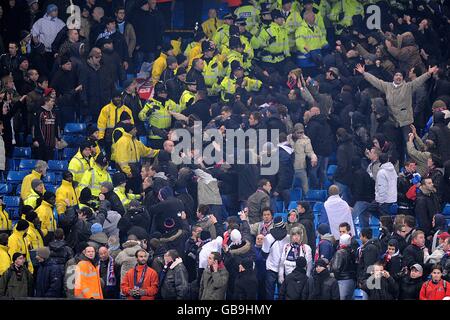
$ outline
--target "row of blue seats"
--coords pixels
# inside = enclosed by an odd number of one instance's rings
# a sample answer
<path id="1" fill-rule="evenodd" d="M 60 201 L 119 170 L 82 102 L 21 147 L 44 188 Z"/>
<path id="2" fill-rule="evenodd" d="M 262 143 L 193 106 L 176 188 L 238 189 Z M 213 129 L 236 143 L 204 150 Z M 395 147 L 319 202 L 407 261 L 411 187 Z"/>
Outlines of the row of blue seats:
<path id="1" fill-rule="evenodd" d="M 31 170 L 27 170 L 23 171 L 9 171 L 6 178 L 6 183 L 3 184 L 7 185 L 2 187 L 6 189 L 14 185 L 20 184 L 25 177 L 29 174 L 30 174 Z M 60 172 L 47 172 L 46 175 L 41 178 L 41 179 L 44 183 L 53 184 L 60 184 L 62 180 L 62 173 Z M 5 194 L 7 193 L 6 191 Z"/>
<path id="2" fill-rule="evenodd" d="M 32 150 L 31 147 L 15 147 L 13 150 L 12 159 L 10 159 L 10 162 L 14 162 L 13 164 L 14 166 L 14 163 L 19 162 L 19 164 L 22 159 L 31 159 L 32 154 Z M 69 160 L 75 155 L 78 150 L 77 146 L 73 148 L 67 147 L 63 149 L 61 154 L 62 160 Z M 59 153 L 56 149 L 55 154 L 59 159 Z"/>

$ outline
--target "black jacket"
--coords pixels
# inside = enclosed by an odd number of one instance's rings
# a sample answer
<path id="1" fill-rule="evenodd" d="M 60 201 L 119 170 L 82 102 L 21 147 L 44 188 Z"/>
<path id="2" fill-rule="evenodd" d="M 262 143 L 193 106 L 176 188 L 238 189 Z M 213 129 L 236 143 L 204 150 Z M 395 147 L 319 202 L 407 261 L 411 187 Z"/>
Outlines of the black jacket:
<path id="1" fill-rule="evenodd" d="M 228 284 L 227 299 L 235 299 L 234 291 L 235 287 L 235 281 L 239 273 L 239 266 L 242 261 L 246 259 L 254 260 L 254 253 L 252 249 L 251 243 L 247 240 L 242 240 L 241 244 L 237 246 L 231 245 L 229 251 L 223 254 L 223 258 L 225 266 L 229 274 Z"/>
<path id="2" fill-rule="evenodd" d="M 125 210 L 121 201 L 118 195 L 112 190 L 105 194 L 105 199 L 110 202 L 111 206 L 111 210 L 118 212 L 122 217 L 125 213 Z"/>
<path id="3" fill-rule="evenodd" d="M 351 181 L 350 188 L 352 195 L 352 201 L 356 203 L 358 201 L 373 202 L 375 194 L 375 183 L 374 179 L 370 178 L 370 177 L 366 170 L 361 169 L 363 168 L 359 168 L 353 172 L 353 177 Z"/>
<path id="4" fill-rule="evenodd" d="M 378 240 L 372 239 L 358 249 L 357 256 L 357 279 L 360 281 L 367 279 L 369 276 L 368 272 L 370 272 L 369 267 L 373 266 L 380 258 L 380 250 Z"/>
<path id="5" fill-rule="evenodd" d="M 327 157 L 330 156 L 333 150 L 333 144 L 334 138 L 332 134 L 331 129 L 328 123 L 326 116 L 321 114 L 311 117 L 305 129 L 306 135 L 311 139 L 311 143 L 314 151 L 316 155 Z"/>
<path id="6" fill-rule="evenodd" d="M 432 225 L 432 220 L 434 215 L 440 213 L 440 206 L 439 199 L 436 193 L 432 193 L 428 194 L 428 195 L 422 192 L 418 192 L 415 207 L 415 215 L 418 222 L 418 228 L 424 231 L 426 236 L 431 235 Z M 421 189 L 417 190 L 420 191 Z"/>
<path id="7" fill-rule="evenodd" d="M 450 130 L 447 126 L 446 122 L 444 119 L 444 114 L 438 116 L 440 117 L 435 117 L 435 122 L 434 126 L 430 128 L 428 139 L 432 140 L 435 143 L 438 155 L 441 157 L 443 163 L 448 160 L 450 160 L 450 146 L 448 142 L 450 139 Z"/>
<path id="8" fill-rule="evenodd" d="M 167 300 L 184 300 L 188 299 L 189 295 L 189 290 L 188 273 L 184 265 L 181 260 L 177 261 L 174 261 L 168 269 L 164 278 L 160 286 L 160 290 L 162 299 Z"/>
<path id="9" fill-rule="evenodd" d="M 330 276 L 330 272 L 327 270 L 323 270 L 319 275 L 315 270 L 313 276 L 308 279 L 307 287 L 308 293 L 308 300 L 340 300 L 340 296 L 338 283 L 336 279 Z"/>
<path id="10" fill-rule="evenodd" d="M 399 281 L 399 294 L 398 299 L 401 300 L 418 300 L 419 298 L 421 288 L 423 284 L 423 280 L 419 277 L 420 278 L 413 279 L 407 274 L 403 276 L 402 276 Z"/>
<path id="11" fill-rule="evenodd" d="M 408 245 L 404 237 L 401 236 L 395 232 L 394 232 L 391 237 L 390 239 L 394 239 L 396 240 L 398 244 L 398 249 L 402 255 L 405 249 Z"/>
<path id="12" fill-rule="evenodd" d="M 345 185 L 350 186 L 353 180 L 352 160 L 354 153 L 354 147 L 352 143 L 352 139 L 350 135 L 348 135 L 340 141 L 337 149 L 337 168 L 334 177 L 335 181 L 341 183 Z"/>
<path id="13" fill-rule="evenodd" d="M 315 252 L 316 244 L 316 237 L 314 221 L 314 215 L 312 211 L 313 210 L 309 210 L 302 214 L 299 214 L 298 223 L 302 224 L 305 228 L 308 241 L 308 244 L 311 248 L 312 252 Z"/>
<path id="14" fill-rule="evenodd" d="M 423 250 L 419 247 L 413 244 L 409 244 L 405 249 L 403 253 L 403 266 L 405 266 L 409 268 L 413 265 L 417 263 L 423 266 L 424 266 L 424 254 Z"/>
<path id="15" fill-rule="evenodd" d="M 83 89 L 81 93 L 81 99 L 83 103 L 86 107 L 93 108 L 99 112 L 103 106 L 105 106 L 110 100 L 113 94 L 114 86 L 114 82 L 110 76 L 110 74 L 106 67 L 103 65 L 97 70 L 92 67 L 91 65 L 87 64 L 85 68 L 82 68 L 84 75 L 82 76 L 83 82 Z M 94 112 L 91 110 L 85 110 L 89 113 Z"/>
<path id="16" fill-rule="evenodd" d="M 192 114 L 194 114 L 198 116 L 202 122 L 202 127 L 204 128 L 208 123 L 211 119 L 211 116 L 209 112 L 210 110 L 211 103 L 210 101 L 206 99 L 202 99 L 197 101 L 191 105 L 187 107 L 187 109 L 182 112 L 182 114 L 188 116 Z M 176 102 L 178 103 L 178 99 Z"/>
<path id="17" fill-rule="evenodd" d="M 277 177 L 277 183 L 274 187 L 274 191 L 281 193 L 282 191 L 290 189 L 292 186 L 292 182 L 294 174 L 294 158 L 295 154 L 293 151 L 290 155 L 287 151 L 280 147 L 278 147 L 278 152 L 273 156 L 277 156 L 279 160 L 279 168 L 282 170 L 278 170 Z"/>
<path id="18" fill-rule="evenodd" d="M 369 288 L 366 281 L 363 282 L 362 288 L 368 295 L 370 300 L 395 300 L 398 295 L 398 285 L 395 281 L 391 275 L 388 279 L 384 278 L 385 277 L 380 278 L 381 289 Z"/>
<path id="19" fill-rule="evenodd" d="M 338 280 L 343 280 L 356 279 L 356 267 L 350 247 L 346 247 L 348 248 L 343 248 L 338 250 L 335 254 L 331 261 L 331 270 L 334 274 L 334 277 Z"/>
<path id="20" fill-rule="evenodd" d="M 206 86 L 204 77 L 201 71 L 196 70 L 194 67 L 192 67 L 187 74 L 187 79 L 189 79 L 189 81 L 195 81 L 197 84 L 197 90 L 206 90 Z"/>
<path id="21" fill-rule="evenodd" d="M 132 13 L 130 21 L 133 25 L 136 33 L 136 45 L 142 48 L 142 50 L 150 52 L 156 52 L 158 46 L 162 45 L 162 41 L 163 29 L 164 23 L 162 15 L 159 10 L 155 10 L 145 11 L 138 7 Z"/>
<path id="22" fill-rule="evenodd" d="M 65 266 L 64 262 L 57 259 L 51 258 L 41 263 L 40 263 L 37 271 L 36 282 L 36 297 L 59 298 L 63 298 L 63 282 L 65 270 Z"/>
<path id="23" fill-rule="evenodd" d="M 134 96 L 124 90 L 123 93 L 123 105 L 125 105 L 131 109 L 135 125 L 136 126 L 138 131 L 137 135 L 145 135 L 146 133 L 144 126 L 144 124 L 139 118 L 139 112 L 141 111 L 142 107 L 142 106 L 139 95 L 136 93 Z"/>
<path id="24" fill-rule="evenodd" d="M 180 98 L 184 90 L 184 84 L 176 77 L 173 79 L 171 79 L 166 82 L 167 92 L 168 90 L 168 98 L 172 100 L 177 103 L 179 103 Z"/>
<path id="25" fill-rule="evenodd" d="M 157 230 L 161 233 L 165 231 L 164 226 L 164 220 L 167 218 L 172 218 L 176 221 L 179 220 L 177 213 L 184 210 L 184 204 L 179 200 L 174 197 L 170 197 L 165 200 L 154 205 L 147 209 L 150 215 L 152 223 L 151 224 L 151 232 Z"/>
<path id="26" fill-rule="evenodd" d="M 234 295 L 234 300 L 257 300 L 258 286 L 258 281 L 256 275 L 256 271 L 252 270 L 246 270 L 239 273 L 236 278 L 235 282 Z"/>
<path id="27" fill-rule="evenodd" d="M 279 300 L 308 300 L 308 278 L 306 275 L 306 270 L 297 268 L 295 268 L 290 274 L 286 276 L 280 288 L 279 296 Z"/>
<path id="28" fill-rule="evenodd" d="M 234 168 L 238 175 L 238 196 L 240 201 L 247 201 L 248 197 L 254 193 L 257 189 L 258 180 L 259 180 L 260 171 L 258 166 L 254 164 L 237 164 Z M 250 152 L 246 151 L 246 155 Z"/>

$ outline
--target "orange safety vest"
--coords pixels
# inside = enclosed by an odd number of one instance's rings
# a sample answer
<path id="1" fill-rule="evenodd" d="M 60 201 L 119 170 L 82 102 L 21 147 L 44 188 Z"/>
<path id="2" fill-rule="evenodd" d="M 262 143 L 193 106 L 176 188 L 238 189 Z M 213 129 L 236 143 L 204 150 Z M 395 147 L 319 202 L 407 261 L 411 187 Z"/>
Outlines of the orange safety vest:
<path id="1" fill-rule="evenodd" d="M 98 270 L 90 261 L 80 261 L 76 266 L 74 294 L 76 298 L 83 299 L 103 299 L 100 277 Z"/>

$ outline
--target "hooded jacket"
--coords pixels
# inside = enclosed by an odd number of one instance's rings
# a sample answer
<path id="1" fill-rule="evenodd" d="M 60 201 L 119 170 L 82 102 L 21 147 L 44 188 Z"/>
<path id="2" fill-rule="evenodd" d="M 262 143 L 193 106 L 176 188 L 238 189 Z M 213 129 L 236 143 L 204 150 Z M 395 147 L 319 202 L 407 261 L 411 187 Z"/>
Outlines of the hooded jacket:
<path id="1" fill-rule="evenodd" d="M 24 267 L 21 267 L 21 271 L 22 275 L 20 280 L 17 275 L 15 265 L 11 265 L 11 266 L 0 278 L 0 297 L 14 298 L 27 297 L 33 296 L 33 277 L 31 272 Z"/>
<path id="2" fill-rule="evenodd" d="M 397 174 L 395 169 L 392 163 L 388 162 L 381 165 L 377 175 L 375 187 L 375 201 L 380 204 L 387 203 L 395 203 L 397 200 Z"/>
<path id="3" fill-rule="evenodd" d="M 334 277 L 330 276 L 330 272 L 326 269 L 319 273 L 315 270 L 313 274 L 308 280 L 308 300 L 340 300 L 340 296 L 338 282 Z"/>
<path id="4" fill-rule="evenodd" d="M 14 254 L 14 253 L 18 252 L 24 254 L 26 258 L 26 260 L 28 264 L 28 270 L 33 273 L 33 267 L 30 256 L 29 251 L 29 245 L 27 240 L 26 239 L 25 235 L 25 231 L 18 231 L 16 228 L 17 224 L 13 229 L 12 233 L 8 239 L 8 248 L 9 248 L 8 252 L 10 257 L 12 258 Z"/>
<path id="5" fill-rule="evenodd" d="M 307 284 L 308 278 L 306 274 L 306 270 L 301 268 L 296 268 L 288 275 L 287 275 L 280 288 L 279 300 L 307 300 L 308 296 L 308 291 Z"/>
<path id="6" fill-rule="evenodd" d="M 124 248 L 117 256 L 115 260 L 115 263 L 121 267 L 121 279 L 123 279 L 126 273 L 136 265 L 137 261 L 135 255 L 136 252 L 142 248 L 139 241 L 131 240 L 129 240 L 124 243 L 122 247 Z"/>
<path id="7" fill-rule="evenodd" d="M 52 44 L 60 30 L 65 27 L 65 23 L 57 17 L 53 18 L 47 14 L 46 15 L 37 21 L 36 21 L 31 30 L 31 35 L 39 39 L 40 43 L 44 44 L 46 52 L 52 52 Z"/>

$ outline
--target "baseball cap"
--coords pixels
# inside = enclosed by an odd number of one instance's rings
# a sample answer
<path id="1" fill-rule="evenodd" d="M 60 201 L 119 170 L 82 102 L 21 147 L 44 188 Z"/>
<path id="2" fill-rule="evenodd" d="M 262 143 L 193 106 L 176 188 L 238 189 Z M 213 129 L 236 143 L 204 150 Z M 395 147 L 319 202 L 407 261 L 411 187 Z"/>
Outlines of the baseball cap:
<path id="1" fill-rule="evenodd" d="M 423 272 L 423 269 L 421 265 L 419 264 L 415 264 L 411 266 L 410 269 L 414 268 L 415 269 L 419 272 Z"/>

